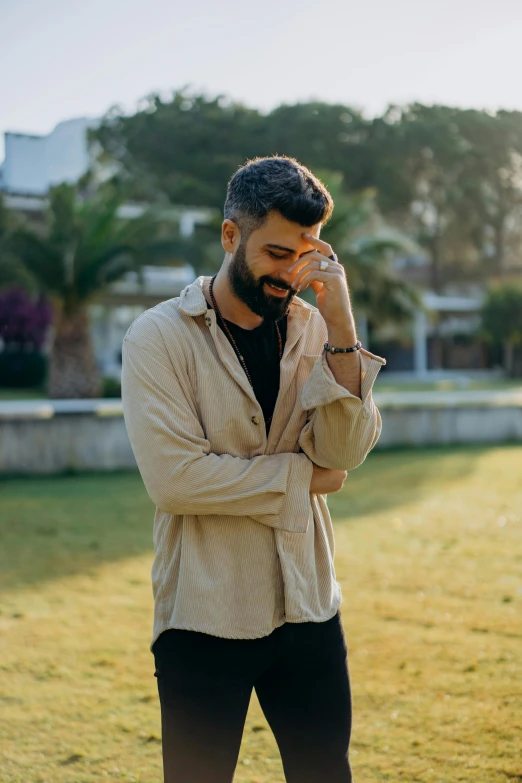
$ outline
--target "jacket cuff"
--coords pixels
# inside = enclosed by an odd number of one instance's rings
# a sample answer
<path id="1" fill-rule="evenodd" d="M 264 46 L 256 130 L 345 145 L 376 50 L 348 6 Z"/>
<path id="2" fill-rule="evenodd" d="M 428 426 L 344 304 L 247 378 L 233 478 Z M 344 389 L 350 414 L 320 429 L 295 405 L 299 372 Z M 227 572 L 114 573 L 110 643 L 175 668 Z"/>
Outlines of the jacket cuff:
<path id="1" fill-rule="evenodd" d="M 310 486 L 313 473 L 314 463 L 303 453 L 289 453 L 288 455 L 291 459 L 286 486 L 281 507 L 276 515 L 277 521 L 274 525 L 274 514 L 257 515 L 253 518 L 276 529 L 289 532 L 306 533 L 313 514 L 310 495 Z"/>
<path id="2" fill-rule="evenodd" d="M 360 349 L 361 375 L 361 398 L 354 395 L 344 387 L 338 384 L 327 361 L 325 349 L 319 356 L 302 391 L 301 398 L 301 403 L 304 410 L 309 410 L 320 406 L 324 406 L 343 398 L 351 398 L 364 405 L 365 402 L 370 394 L 376 378 L 382 366 L 386 364 L 386 360 L 364 349 Z"/>
<path id="3" fill-rule="evenodd" d="M 289 477 L 285 499 L 282 511 L 282 520 L 281 529 L 291 532 L 306 533 L 312 514 L 312 508 L 310 494 L 310 486 L 313 473 L 314 463 L 304 454 L 293 454 L 297 458 L 293 461 Z"/>

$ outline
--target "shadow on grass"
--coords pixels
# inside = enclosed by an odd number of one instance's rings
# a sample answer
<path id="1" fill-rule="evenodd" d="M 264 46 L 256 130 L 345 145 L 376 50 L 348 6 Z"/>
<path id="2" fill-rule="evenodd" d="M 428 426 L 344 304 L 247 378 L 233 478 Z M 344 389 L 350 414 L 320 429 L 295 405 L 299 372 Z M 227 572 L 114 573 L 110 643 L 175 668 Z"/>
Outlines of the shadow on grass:
<path id="1" fill-rule="evenodd" d="M 92 570 L 101 564 L 152 552 L 152 527 L 154 508 L 146 493 L 139 474 L 126 472 L 52 477 L 12 478 L 0 480 L 0 589 L 18 589 L 38 583 Z M 350 474 L 342 492 L 329 496 L 328 502 L 333 518 L 350 519 L 374 513 L 392 510 L 395 506 L 420 499 L 428 493 L 444 492 L 448 485 L 462 479 L 473 470 L 475 462 L 488 449 L 478 448 L 403 450 L 372 453 L 358 470 Z"/>
<path id="2" fill-rule="evenodd" d="M 91 570 L 106 562 L 152 552 L 152 525 L 154 509 L 137 472 L 120 472 L 49 477 L 9 478 L 0 481 L 0 589 L 18 588 Z"/>

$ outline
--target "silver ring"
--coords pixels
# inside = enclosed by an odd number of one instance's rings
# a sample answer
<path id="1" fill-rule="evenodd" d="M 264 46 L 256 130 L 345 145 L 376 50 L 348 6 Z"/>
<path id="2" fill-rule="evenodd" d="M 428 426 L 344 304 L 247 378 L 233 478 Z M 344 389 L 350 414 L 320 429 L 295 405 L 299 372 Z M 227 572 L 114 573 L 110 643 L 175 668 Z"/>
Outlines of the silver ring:
<path id="1" fill-rule="evenodd" d="M 328 258 L 335 262 L 338 262 L 338 258 L 334 251 Z"/>
<path id="2" fill-rule="evenodd" d="M 321 260 L 320 263 L 320 270 L 322 271 L 326 271 L 327 268 L 328 270 L 329 265 L 327 261 L 323 260 Z"/>

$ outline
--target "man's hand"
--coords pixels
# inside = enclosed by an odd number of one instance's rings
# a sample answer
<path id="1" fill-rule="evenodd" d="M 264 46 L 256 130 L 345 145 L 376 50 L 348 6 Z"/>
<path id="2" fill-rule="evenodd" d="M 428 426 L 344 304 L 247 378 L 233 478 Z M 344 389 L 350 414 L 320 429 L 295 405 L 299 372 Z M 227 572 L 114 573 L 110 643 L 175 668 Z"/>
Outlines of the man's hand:
<path id="1" fill-rule="evenodd" d="M 351 305 L 345 270 L 336 258 L 330 245 L 306 232 L 302 235 L 315 249 L 304 254 L 287 271 L 295 275 L 291 285 L 299 291 L 311 286 L 316 295 L 316 305 L 326 323 L 329 344 L 338 348 L 354 347 L 357 342 L 356 328 Z M 337 383 L 345 388 L 354 396 L 361 398 L 361 373 L 360 356 L 357 350 L 349 353 L 326 354 L 327 363 Z M 328 266 L 323 272 L 320 267 L 324 261 Z"/>
<path id="2" fill-rule="evenodd" d="M 314 464 L 312 477 L 310 487 L 310 493 L 319 494 L 328 494 L 338 492 L 342 487 L 347 476 L 347 471 L 330 469 L 320 467 Z"/>
<path id="3" fill-rule="evenodd" d="M 350 347 L 355 345 L 356 339 L 355 323 L 351 305 L 345 269 L 339 261 L 332 258 L 334 254 L 331 246 L 325 242 L 303 231 L 302 235 L 315 249 L 302 255 L 287 271 L 294 273 L 294 278 L 291 284 L 293 289 L 304 292 L 310 285 L 316 296 L 316 304 L 329 330 L 334 331 L 345 340 L 342 345 L 329 340 L 335 347 Z M 322 262 L 326 262 L 328 266 L 323 272 L 320 267 Z"/>

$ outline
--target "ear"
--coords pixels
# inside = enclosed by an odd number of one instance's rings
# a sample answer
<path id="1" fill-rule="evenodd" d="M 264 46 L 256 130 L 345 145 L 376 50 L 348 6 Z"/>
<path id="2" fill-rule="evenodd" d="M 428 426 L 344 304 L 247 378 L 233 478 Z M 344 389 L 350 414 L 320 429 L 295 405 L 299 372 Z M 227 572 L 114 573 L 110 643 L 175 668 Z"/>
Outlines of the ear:
<path id="1" fill-rule="evenodd" d="M 221 240 L 223 248 L 227 253 L 235 253 L 240 243 L 241 236 L 240 235 L 240 230 L 237 224 L 233 221 L 229 219 L 225 219 L 222 225 L 222 231 Z"/>

